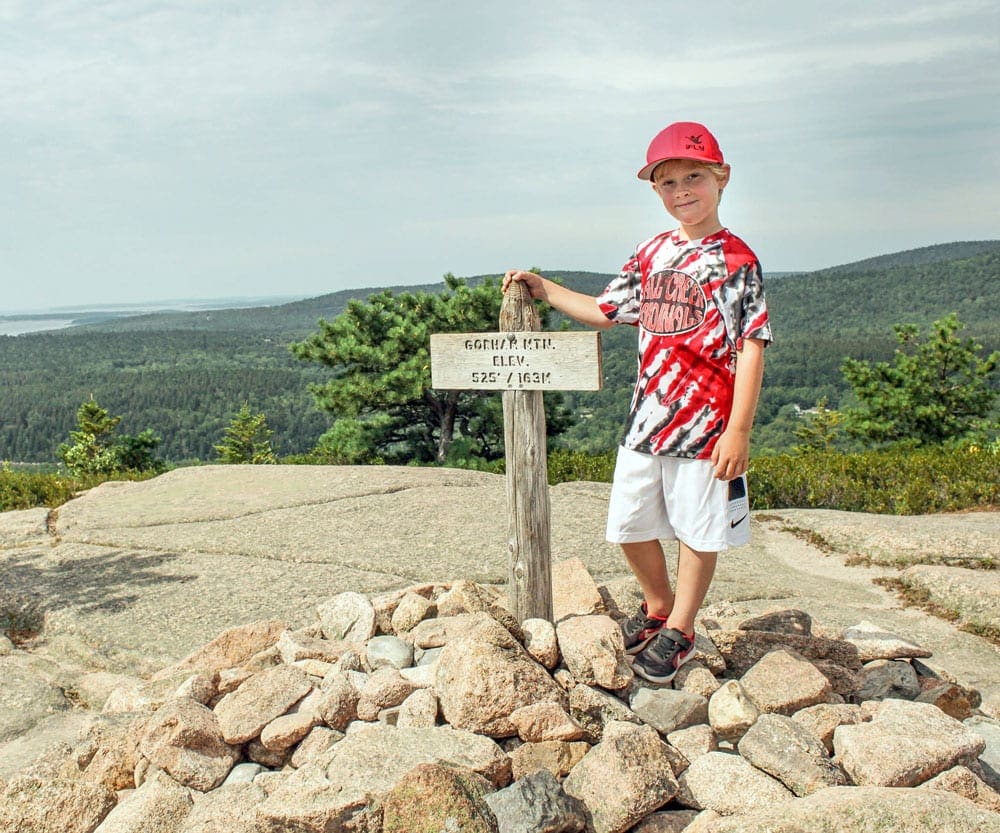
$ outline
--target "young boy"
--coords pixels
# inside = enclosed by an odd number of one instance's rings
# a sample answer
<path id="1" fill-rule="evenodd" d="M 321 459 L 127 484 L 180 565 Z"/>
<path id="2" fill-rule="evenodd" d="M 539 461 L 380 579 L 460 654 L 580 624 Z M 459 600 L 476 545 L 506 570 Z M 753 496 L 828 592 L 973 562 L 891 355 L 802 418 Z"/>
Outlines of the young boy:
<path id="1" fill-rule="evenodd" d="M 764 346 L 772 340 L 757 258 L 745 243 L 721 225 L 717 208 L 731 173 L 716 139 L 703 124 L 681 122 L 671 124 L 653 138 L 638 178 L 647 180 L 679 226 L 641 243 L 616 279 L 596 298 L 570 290 L 530 272 L 511 270 L 504 277 L 504 290 L 513 281 L 521 281 L 532 295 L 584 324 L 604 329 L 618 323 L 638 326 L 639 355 L 638 378 L 614 472 L 607 527 L 607 540 L 620 545 L 645 597 L 640 610 L 620 625 L 636 674 L 656 683 L 668 683 L 694 652 L 695 618 L 713 577 L 718 551 L 749 542 L 749 523 L 745 476 L 749 460 L 749 438 L 763 374 Z M 676 585 L 672 591 L 660 539 L 679 541 Z"/>

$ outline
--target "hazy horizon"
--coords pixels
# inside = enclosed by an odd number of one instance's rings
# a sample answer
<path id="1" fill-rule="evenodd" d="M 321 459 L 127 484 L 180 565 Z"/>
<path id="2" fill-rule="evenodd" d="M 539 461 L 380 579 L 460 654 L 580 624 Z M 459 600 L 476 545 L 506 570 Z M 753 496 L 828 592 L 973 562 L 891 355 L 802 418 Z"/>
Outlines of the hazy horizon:
<path id="1" fill-rule="evenodd" d="M 1000 237 L 994 184 L 1000 179 L 999 73 L 1000 5 L 991 0 L 845 0 L 832 15 L 828 7 L 783 0 L 762 4 L 717 3 L 709 22 L 682 28 L 661 2 L 637 0 L 623 9 L 588 0 L 486 4 L 339 1 L 335 3 L 203 3 L 196 0 L 63 0 L 0 5 L 4 47 L 0 56 L 0 280 L 7 309 L 149 300 L 162 297 L 311 296 L 355 288 L 435 283 L 446 273 L 477 275 L 536 264 L 613 274 L 639 242 L 673 224 L 647 184 L 636 179 L 650 138 L 670 121 L 703 121 L 715 133 L 734 172 L 722 205 L 722 222 L 753 246 L 766 272 L 810 270 L 931 244 Z"/>

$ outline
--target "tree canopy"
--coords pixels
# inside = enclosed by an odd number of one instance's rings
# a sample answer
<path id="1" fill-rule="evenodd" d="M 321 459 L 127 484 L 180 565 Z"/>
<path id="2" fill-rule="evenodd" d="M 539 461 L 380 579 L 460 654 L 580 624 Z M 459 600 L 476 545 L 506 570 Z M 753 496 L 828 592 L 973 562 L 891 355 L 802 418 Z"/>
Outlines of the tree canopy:
<path id="1" fill-rule="evenodd" d="M 160 441 L 151 429 L 146 429 L 137 436 L 115 434 L 121 420 L 120 416 L 111 417 L 107 409 L 101 407 L 92 395 L 76 410 L 77 428 L 70 432 L 70 443 L 61 443 L 56 454 L 73 475 L 96 474 L 108 474 L 124 471 L 142 472 L 147 471 L 159 472 L 165 469 L 163 461 L 154 457 L 154 452 Z"/>
<path id="2" fill-rule="evenodd" d="M 244 402 L 239 411 L 225 430 L 222 442 L 214 446 L 219 462 L 230 464 L 276 464 L 277 460 L 269 440 L 274 433 L 268 428 L 265 414 L 252 412 L 248 402 Z"/>
<path id="3" fill-rule="evenodd" d="M 997 427 L 989 424 L 988 416 L 998 392 L 991 379 L 1000 362 L 1000 351 L 981 359 L 982 346 L 973 339 L 962 339 L 956 334 L 963 326 L 955 313 L 933 322 L 928 338 L 921 340 L 916 325 L 895 325 L 894 330 L 901 347 L 896 350 L 893 362 L 872 363 L 849 358 L 843 362 L 843 372 L 861 406 L 845 411 L 847 433 L 874 443 L 908 442 L 917 445 L 938 444 L 952 440 L 978 439 Z"/>
<path id="4" fill-rule="evenodd" d="M 496 279 L 488 278 L 474 287 L 448 273 L 444 290 L 438 293 L 381 291 L 362 301 L 353 299 L 334 321 L 320 320 L 319 331 L 290 348 L 298 358 L 323 364 L 334 372 L 327 382 L 309 385 L 319 407 L 335 415 L 333 427 L 321 438 L 316 451 L 330 462 L 349 464 L 380 462 L 400 463 L 499 458 L 503 454 L 501 402 L 495 392 L 432 389 L 430 369 L 430 334 L 444 332 L 496 332 L 502 296 Z M 546 398 L 549 434 L 561 432 L 569 419 L 557 395 Z M 540 310 L 544 328 L 549 310 Z"/>

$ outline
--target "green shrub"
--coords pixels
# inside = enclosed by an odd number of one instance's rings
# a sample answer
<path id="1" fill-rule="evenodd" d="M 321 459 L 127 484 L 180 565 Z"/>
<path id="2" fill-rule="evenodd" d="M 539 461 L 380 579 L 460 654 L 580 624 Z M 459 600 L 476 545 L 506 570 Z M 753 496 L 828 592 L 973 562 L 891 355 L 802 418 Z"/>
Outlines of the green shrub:
<path id="1" fill-rule="evenodd" d="M 14 471 L 5 469 L 0 471 L 0 511 L 31 508 L 41 506 L 55 507 L 70 499 L 78 487 L 75 480 L 58 474 Z"/>
<path id="2" fill-rule="evenodd" d="M 968 446 L 961 448 L 935 447 L 881 450 L 849 454 L 827 452 L 754 458 L 749 475 L 753 507 L 757 509 L 800 508 L 825 508 L 851 511 L 905 515 L 993 507 L 1000 505 L 1000 456 L 995 449 Z"/>
<path id="3" fill-rule="evenodd" d="M 0 466 L 0 511 L 16 510 L 43 507 L 53 508 L 61 505 L 72 498 L 78 493 L 108 480 L 144 480 L 154 475 L 149 472 L 140 474 L 132 472 L 109 475 L 88 475 L 75 477 L 60 473 L 23 471 Z"/>
<path id="4" fill-rule="evenodd" d="M 611 483 L 612 479 L 617 451 L 617 449 L 596 455 L 584 452 L 561 449 L 553 449 L 548 454 L 548 480 L 551 485 L 563 482 L 580 480 Z"/>

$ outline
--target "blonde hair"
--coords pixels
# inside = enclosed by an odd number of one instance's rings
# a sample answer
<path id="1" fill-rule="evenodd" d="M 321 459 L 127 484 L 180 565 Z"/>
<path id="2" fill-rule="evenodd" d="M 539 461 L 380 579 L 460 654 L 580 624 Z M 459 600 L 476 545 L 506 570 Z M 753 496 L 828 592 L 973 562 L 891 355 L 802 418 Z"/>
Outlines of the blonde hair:
<path id="1" fill-rule="evenodd" d="M 727 174 L 728 168 L 726 165 L 695 160 L 688 160 L 696 162 L 699 166 L 707 169 L 713 173 L 716 177 L 721 179 Z M 674 160 L 666 159 L 659 163 L 650 173 L 650 181 L 655 183 L 656 173 L 662 165 Z"/>

